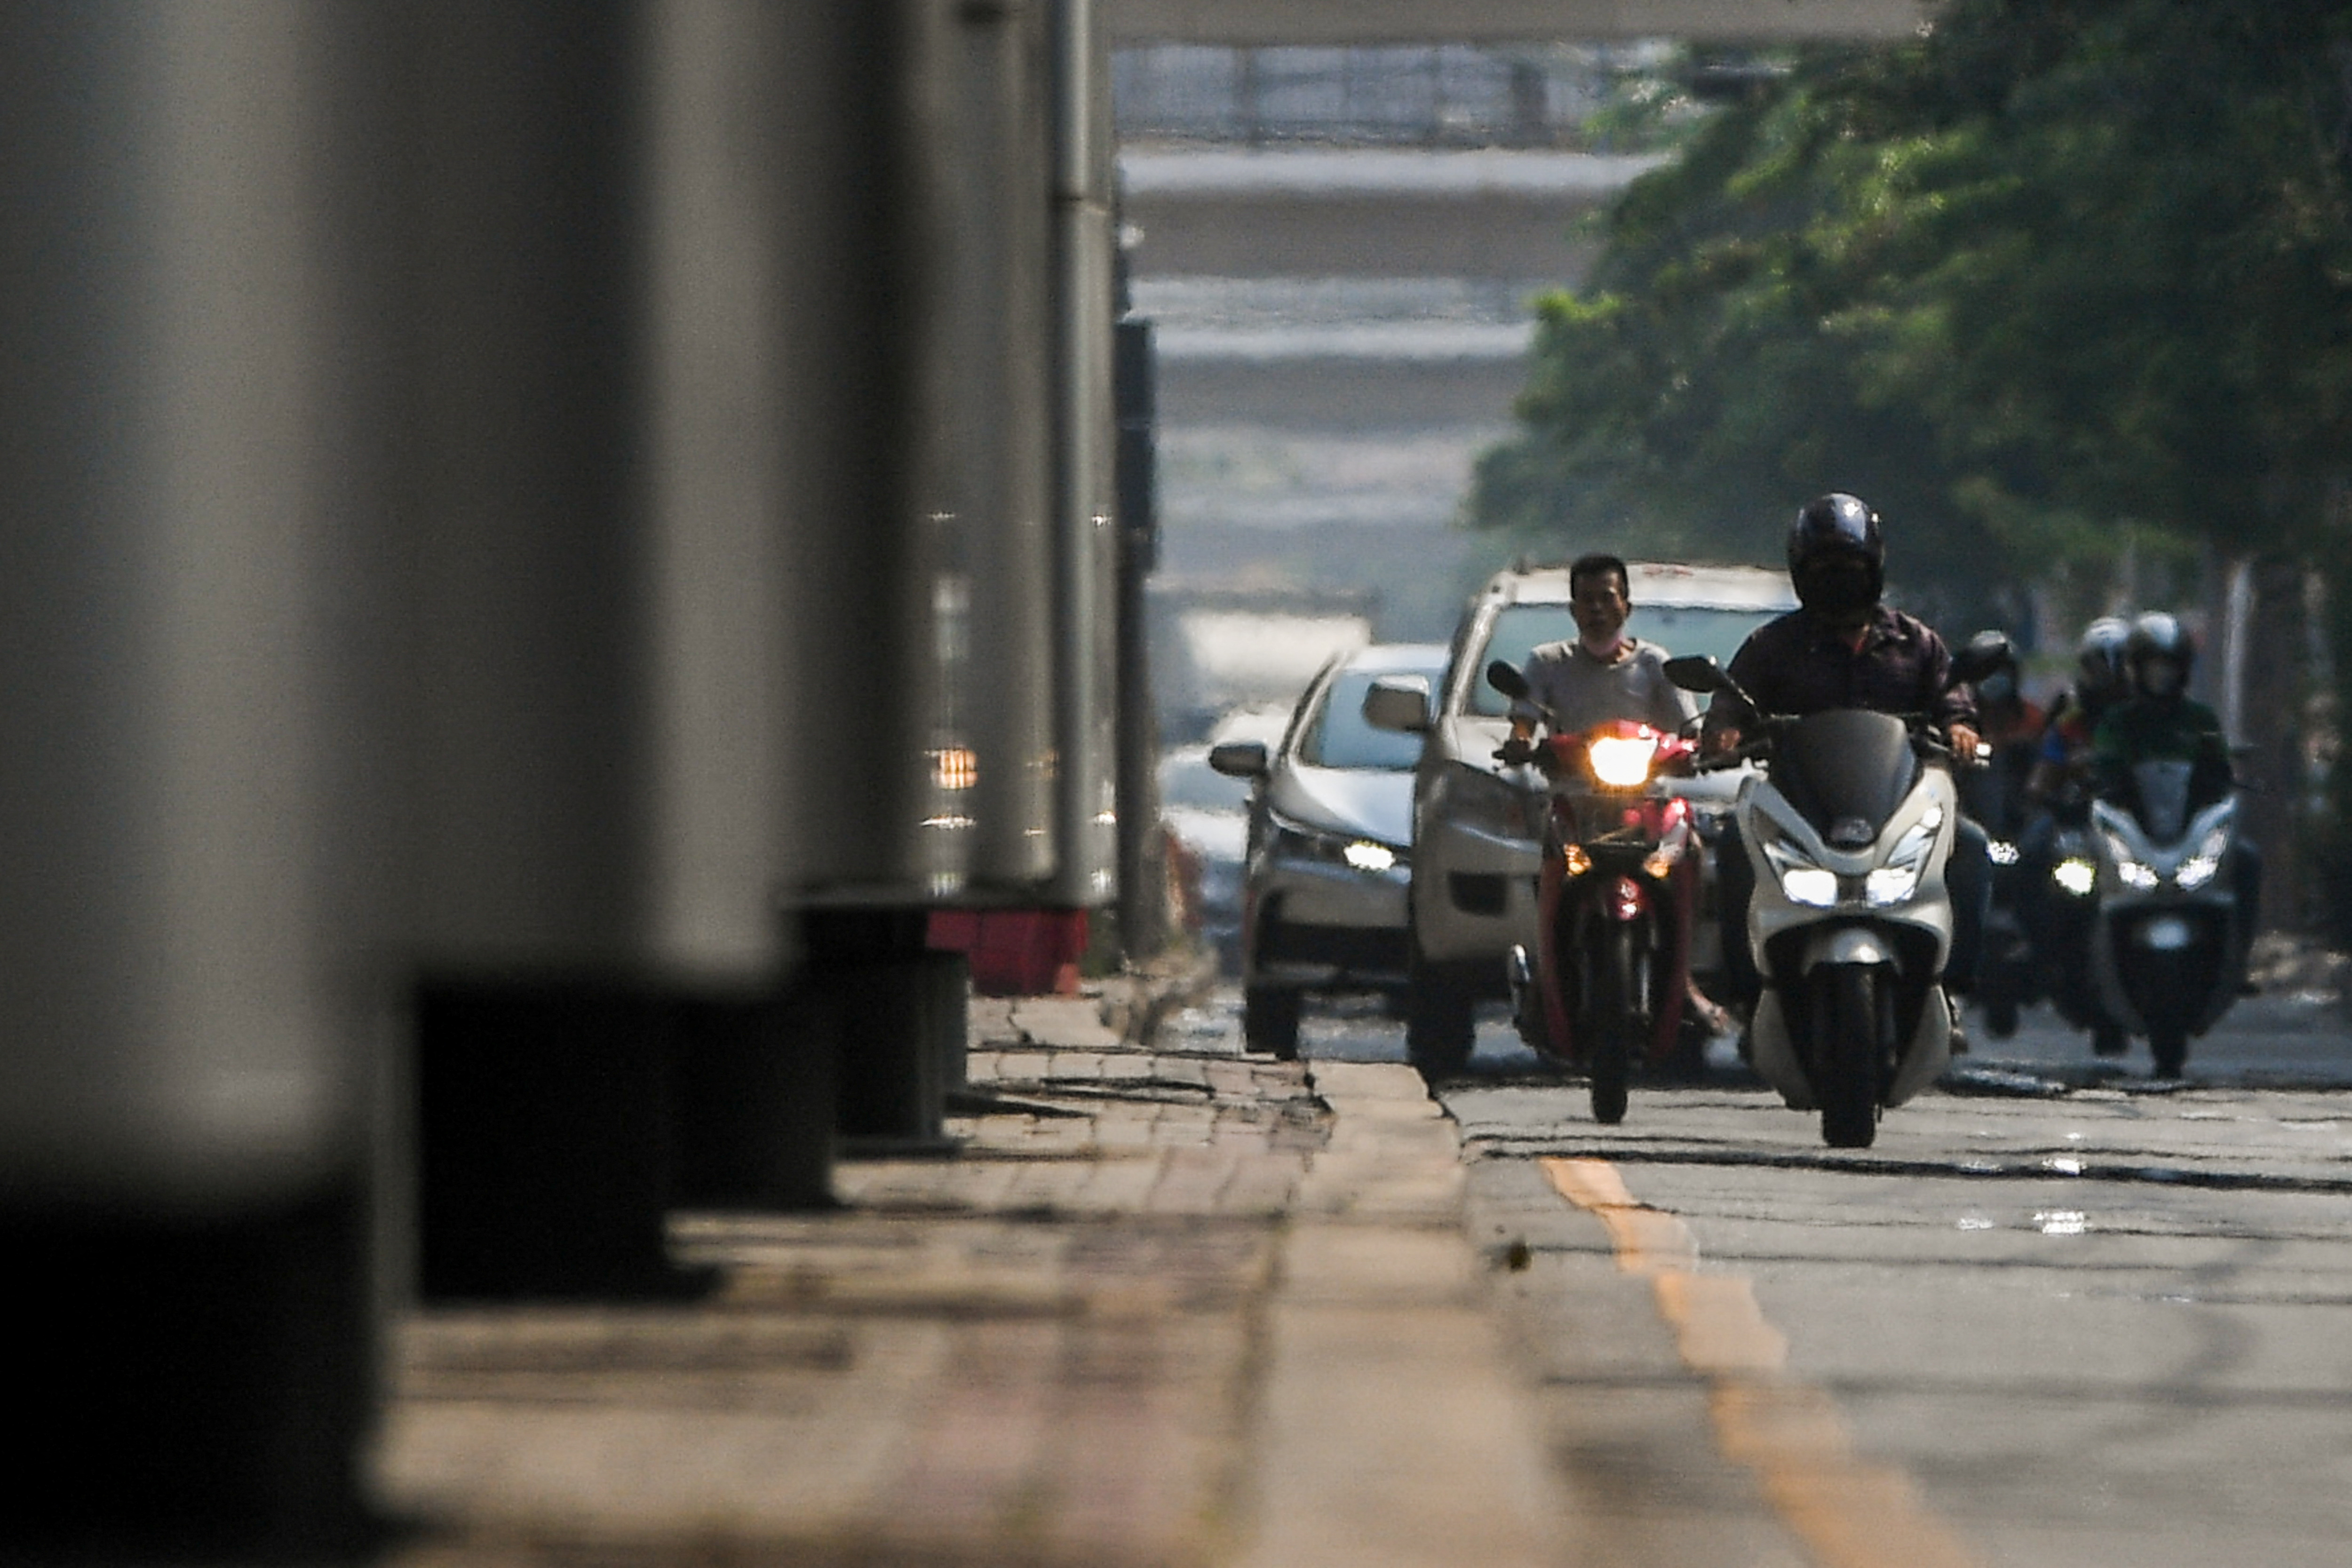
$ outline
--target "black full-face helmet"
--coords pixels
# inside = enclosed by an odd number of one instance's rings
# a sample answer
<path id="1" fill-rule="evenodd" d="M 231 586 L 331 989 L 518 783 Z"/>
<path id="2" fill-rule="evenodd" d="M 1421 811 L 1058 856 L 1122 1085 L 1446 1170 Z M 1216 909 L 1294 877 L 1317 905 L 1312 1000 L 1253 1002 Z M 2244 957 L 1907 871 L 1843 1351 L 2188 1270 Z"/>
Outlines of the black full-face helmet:
<path id="1" fill-rule="evenodd" d="M 2138 616 L 2131 625 L 2126 647 L 2126 658 L 2136 684 L 2144 694 L 2160 698 L 2175 696 L 2185 690 L 2196 658 L 2193 643 L 2187 630 L 2173 615 L 2154 611 Z"/>
<path id="2" fill-rule="evenodd" d="M 1813 499 L 1801 509 L 1787 539 L 1787 558 L 1791 582 L 1800 602 L 1810 611 L 1838 617 L 1864 613 L 1877 604 L 1884 587 L 1885 544 L 1879 515 L 1857 497 L 1837 491 Z"/>

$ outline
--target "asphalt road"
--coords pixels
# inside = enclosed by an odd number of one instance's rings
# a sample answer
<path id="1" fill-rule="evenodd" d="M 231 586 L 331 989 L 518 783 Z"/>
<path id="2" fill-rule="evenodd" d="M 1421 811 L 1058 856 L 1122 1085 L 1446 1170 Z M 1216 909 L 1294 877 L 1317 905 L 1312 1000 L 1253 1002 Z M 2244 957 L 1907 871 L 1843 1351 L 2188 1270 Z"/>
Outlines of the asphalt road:
<path id="1" fill-rule="evenodd" d="M 1590 1527 L 1575 1554 L 1593 1563 L 2065 1565 L 2345 1564 L 2352 1552 L 2352 1015 L 2331 993 L 2279 991 L 2247 999 L 2192 1051 L 2184 1084 L 2149 1083 L 2144 1047 L 2117 1067 L 2039 1011 L 2007 1042 L 1984 1038 L 1943 1087 L 1888 1114 L 1870 1152 L 1824 1150 L 1814 1117 L 1786 1110 L 1719 1049 L 1705 1083 L 1637 1089 L 1622 1125 L 1593 1125 L 1581 1085 L 1547 1077 L 1502 1026 L 1483 1027 L 1472 1073 L 1441 1094 L 1473 1152 L 1471 1226 L 1502 1265 L 1567 1479 Z M 1392 1059 L 1402 1053 L 1400 1026 L 1365 1006 L 1308 1017 L 1307 1054 Z M 1207 1008 L 1193 1026 L 1226 1026 Z"/>

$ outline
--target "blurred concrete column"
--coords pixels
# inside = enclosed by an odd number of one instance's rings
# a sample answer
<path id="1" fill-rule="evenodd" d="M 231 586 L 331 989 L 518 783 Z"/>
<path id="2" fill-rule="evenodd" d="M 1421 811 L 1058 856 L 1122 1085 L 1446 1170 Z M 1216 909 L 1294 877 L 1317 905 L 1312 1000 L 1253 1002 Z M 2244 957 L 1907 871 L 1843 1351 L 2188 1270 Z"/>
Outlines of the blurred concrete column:
<path id="1" fill-rule="evenodd" d="M 1055 258 L 1055 462 L 1056 838 L 1060 852 L 1048 899 L 1075 908 L 1104 904 L 1116 894 L 1118 558 L 1113 385 L 1116 245 L 1115 213 L 1116 168 L 1107 52 L 1095 25 L 1095 0 L 1051 0 L 1055 81 L 1053 172 Z"/>
<path id="2" fill-rule="evenodd" d="M 400 751 L 390 690 L 401 574 L 386 525 L 383 373 L 393 332 L 383 264 L 389 253 L 386 12 L 373 5 L 92 4 L 0 5 L 0 500 L 9 510 L 0 596 L 0 711 L 9 738 L 0 773 L 0 1243 L 8 1249 L 13 1331 L 38 1365 L 15 1404 L 31 1442 L 7 1486 L 0 1556 L 47 1538 L 126 1561 L 149 1550 L 323 1553 L 349 1542 L 361 1514 L 352 1477 L 373 1396 L 369 1221 L 376 1155 L 371 1082 L 391 1027 L 389 948 L 402 919 L 393 828 Z"/>
<path id="3" fill-rule="evenodd" d="M 419 726 L 421 1278 L 434 1295 L 607 1293 L 684 1288 L 665 1262 L 663 1213 L 680 1199 L 781 1205 L 823 1200 L 830 1169 L 833 1028 L 795 1005 L 782 899 L 796 862 L 851 824 L 824 818 L 833 802 L 884 790 L 871 780 L 813 796 L 797 721 L 845 691 L 845 652 L 814 659 L 802 631 L 810 605 L 856 607 L 845 563 L 808 559 L 791 523 L 808 494 L 810 452 L 855 386 L 803 381 L 793 329 L 809 283 L 798 255 L 809 169 L 827 170 L 834 150 L 798 121 L 803 9 L 706 0 L 560 0 L 488 6 L 449 2 L 415 9 L 415 341 L 408 366 L 412 525 L 420 542 Z M 911 592 L 885 559 L 879 593 Z"/>

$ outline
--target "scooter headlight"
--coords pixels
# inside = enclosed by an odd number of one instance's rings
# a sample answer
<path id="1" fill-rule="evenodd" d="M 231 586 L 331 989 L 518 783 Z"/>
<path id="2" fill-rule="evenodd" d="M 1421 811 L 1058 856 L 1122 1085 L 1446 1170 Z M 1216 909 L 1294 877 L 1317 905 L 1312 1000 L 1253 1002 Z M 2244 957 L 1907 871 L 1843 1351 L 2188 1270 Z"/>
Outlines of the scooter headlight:
<path id="1" fill-rule="evenodd" d="M 1797 845 L 1782 838 L 1767 845 L 1767 856 L 1784 895 L 1790 902 L 1810 907 L 1825 908 L 1835 906 L 1838 895 L 1836 873 L 1819 866 Z"/>
<path id="2" fill-rule="evenodd" d="M 2154 868 L 2137 859 L 2126 841 L 2116 834 L 2108 832 L 2102 834 L 2106 852 L 2115 864 L 2117 879 L 2126 889 L 2137 892 L 2151 891 L 2159 884 L 2160 877 Z"/>
<path id="3" fill-rule="evenodd" d="M 2181 863 L 2177 871 L 2175 879 L 2178 887 L 2186 891 L 2193 891 L 2210 882 L 2218 871 L 2228 845 L 2227 829 L 2217 827 L 2208 834 L 2195 854 Z"/>
<path id="4" fill-rule="evenodd" d="M 2053 879 L 2062 890 L 2075 897 L 2088 897 L 2094 892 L 2096 883 L 2096 868 L 2094 861 L 2081 857 L 2068 857 L 2058 861 L 2052 870 Z"/>
<path id="5" fill-rule="evenodd" d="M 1391 847 L 1368 840 L 1357 840 L 1346 844 L 1341 851 L 1342 857 L 1350 867 L 1360 871 L 1377 873 L 1388 871 L 1397 864 L 1397 856 Z"/>
<path id="6" fill-rule="evenodd" d="M 2000 839 L 1990 839 L 1988 845 L 1989 858 L 1994 866 L 2009 867 L 2018 864 L 2021 858 L 2021 848 L 2015 842 Z"/>
<path id="7" fill-rule="evenodd" d="M 1655 738 L 1648 736 L 1603 737 L 1594 739 L 1588 747 L 1589 764 L 1595 780 L 1604 786 L 1630 789 L 1641 787 L 1647 780 L 1656 749 Z"/>
<path id="8" fill-rule="evenodd" d="M 1906 901 L 1916 894 L 1943 820 L 1941 809 L 1931 809 L 1897 841 L 1885 862 L 1868 872 L 1864 879 L 1864 895 L 1870 905 L 1882 907 Z"/>

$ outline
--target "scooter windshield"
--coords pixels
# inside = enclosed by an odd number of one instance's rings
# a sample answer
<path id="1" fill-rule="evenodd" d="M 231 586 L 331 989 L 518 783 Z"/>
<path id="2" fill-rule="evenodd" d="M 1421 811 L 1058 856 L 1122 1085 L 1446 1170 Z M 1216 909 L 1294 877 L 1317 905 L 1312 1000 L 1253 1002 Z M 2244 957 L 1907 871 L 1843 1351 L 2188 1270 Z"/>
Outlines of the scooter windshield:
<path id="1" fill-rule="evenodd" d="M 2179 840 L 2187 828 L 2189 787 L 2194 769 L 2189 761 L 2162 760 L 2142 762 L 2134 765 L 2132 773 L 2141 824 L 2154 843 L 2169 844 Z"/>
<path id="2" fill-rule="evenodd" d="M 1921 764 L 1904 721 L 1889 715 L 1859 710 L 1834 710 L 1804 717 L 1775 745 L 1769 765 L 1770 780 L 1785 799 L 1836 848 L 1859 848 L 1875 837 L 1917 781 Z"/>

